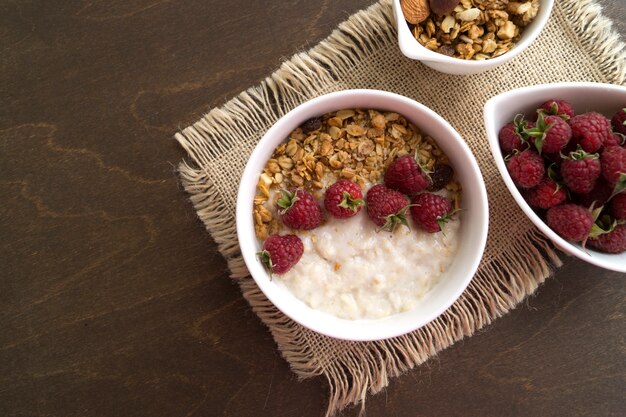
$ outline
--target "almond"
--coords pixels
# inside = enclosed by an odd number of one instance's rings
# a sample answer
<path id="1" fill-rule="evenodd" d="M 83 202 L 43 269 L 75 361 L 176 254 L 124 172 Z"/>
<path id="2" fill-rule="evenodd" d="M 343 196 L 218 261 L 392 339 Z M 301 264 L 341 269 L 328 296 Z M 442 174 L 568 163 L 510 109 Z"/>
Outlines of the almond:
<path id="1" fill-rule="evenodd" d="M 422 22 L 428 18 L 430 11 L 428 0 L 401 0 L 400 3 L 402 11 L 407 22 L 413 24 L 417 24 Z"/>

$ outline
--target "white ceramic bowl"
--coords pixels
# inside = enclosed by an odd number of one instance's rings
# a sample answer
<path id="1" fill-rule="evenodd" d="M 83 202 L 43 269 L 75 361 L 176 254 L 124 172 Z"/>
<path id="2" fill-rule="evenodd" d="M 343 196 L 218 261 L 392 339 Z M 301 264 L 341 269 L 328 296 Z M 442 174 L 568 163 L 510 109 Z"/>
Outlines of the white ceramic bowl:
<path id="1" fill-rule="evenodd" d="M 554 0 L 542 0 L 536 17 L 531 24 L 525 28 L 519 41 L 513 49 L 498 57 L 481 61 L 473 60 L 465 60 L 444 55 L 430 50 L 421 45 L 412 34 L 402 12 L 400 5 L 400 0 L 393 0 L 394 17 L 395 17 L 399 46 L 403 54 L 409 58 L 421 61 L 425 65 L 443 73 L 459 75 L 468 75 L 486 71 L 502 64 L 512 59 L 528 47 L 537 37 L 547 22 L 554 4 Z"/>
<path id="2" fill-rule="evenodd" d="M 257 284 L 272 303 L 285 314 L 305 327 L 332 337 L 350 340 L 378 340 L 405 334 L 426 324 L 444 312 L 462 293 L 474 275 L 482 255 L 486 241 L 488 226 L 488 207 L 486 191 L 479 168 L 468 146 L 450 124 L 425 106 L 408 98 L 388 92 L 372 90 L 348 90 L 329 94 L 311 100 L 299 106 L 280 119 L 268 130 L 252 153 L 243 174 L 238 194 L 236 215 L 239 244 L 246 264 Z M 292 294 L 279 279 L 271 279 L 255 255 L 262 248 L 254 233 L 252 210 L 254 197 L 259 176 L 275 148 L 288 137 L 290 132 L 309 118 L 345 108 L 370 108 L 397 112 L 418 126 L 425 133 L 433 137 L 449 158 L 463 189 L 460 236 L 461 241 L 452 265 L 441 278 L 439 282 L 419 303 L 412 311 L 374 320 L 345 320 L 311 308 Z"/>
<path id="3" fill-rule="evenodd" d="M 585 250 L 579 245 L 571 243 L 563 239 L 547 226 L 526 202 L 512 180 L 508 172 L 501 153 L 498 138 L 499 129 L 512 120 L 517 113 L 530 114 L 544 102 L 550 99 L 561 99 L 570 102 L 573 106 L 576 114 L 592 111 L 596 111 L 604 114 L 609 117 L 626 104 L 626 87 L 616 85 L 596 83 L 557 83 L 522 88 L 506 92 L 490 99 L 484 106 L 484 122 L 492 154 L 502 177 L 513 197 L 524 212 L 537 227 L 559 248 L 564 252 L 577 257 L 591 264 L 614 271 L 626 272 L 626 253 L 618 254 L 608 254 L 595 251 L 589 248 Z"/>

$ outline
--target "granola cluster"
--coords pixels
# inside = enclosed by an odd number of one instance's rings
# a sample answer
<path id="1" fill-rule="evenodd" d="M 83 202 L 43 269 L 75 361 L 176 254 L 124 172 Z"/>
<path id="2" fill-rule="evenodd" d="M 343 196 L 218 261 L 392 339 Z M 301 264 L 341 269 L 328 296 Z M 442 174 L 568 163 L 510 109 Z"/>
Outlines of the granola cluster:
<path id="1" fill-rule="evenodd" d="M 414 36 L 421 44 L 430 50 L 450 56 L 468 60 L 483 60 L 497 57 L 511 50 L 519 40 L 523 29 L 533 21 L 539 10 L 540 0 L 530 0 L 522 2 L 503 0 L 461 0 L 451 13 L 441 16 L 431 13 L 425 21 L 415 25 L 411 25 L 411 29 Z"/>
<path id="2" fill-rule="evenodd" d="M 363 188 L 380 181 L 382 175 L 391 162 L 400 156 L 407 154 L 417 155 L 422 166 L 431 171 L 437 165 L 449 165 L 448 159 L 430 136 L 422 135 L 419 128 L 397 113 L 358 109 L 343 109 L 308 121 L 292 131 L 286 141 L 278 146 L 269 160 L 259 178 L 253 209 L 256 237 L 264 241 L 269 235 L 278 233 L 280 226 L 275 210 L 277 193 L 271 193 L 272 189 L 306 188 L 317 199 L 322 199 L 325 188 L 341 177 L 355 182 Z M 458 206 L 459 184 L 453 180 L 447 187 L 454 195 L 455 202 Z"/>

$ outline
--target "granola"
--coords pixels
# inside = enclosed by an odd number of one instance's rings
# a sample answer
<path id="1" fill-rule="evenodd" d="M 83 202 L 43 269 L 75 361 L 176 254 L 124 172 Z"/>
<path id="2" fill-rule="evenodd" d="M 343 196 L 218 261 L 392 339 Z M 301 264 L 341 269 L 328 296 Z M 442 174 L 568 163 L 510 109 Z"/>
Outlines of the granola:
<path id="1" fill-rule="evenodd" d="M 461 0 L 451 13 L 441 16 L 431 12 L 428 18 L 419 24 L 410 24 L 411 31 L 418 42 L 430 50 L 450 56 L 467 60 L 483 60 L 499 56 L 511 50 L 519 40 L 524 29 L 536 18 L 540 5 L 540 0 L 530 0 L 523 2 L 519 2 L 504 0 Z"/>
<path id="2" fill-rule="evenodd" d="M 291 132 L 286 140 L 276 148 L 272 156 L 267 162 L 259 178 L 253 211 L 256 236 L 261 240 L 279 232 L 280 226 L 276 215 L 272 189 L 305 188 L 317 199 L 322 199 L 325 188 L 341 177 L 359 183 L 361 188 L 379 182 L 388 165 L 398 157 L 407 154 L 417 155 L 421 165 L 431 172 L 438 165 L 449 165 L 448 158 L 431 137 L 421 133 L 420 129 L 398 113 L 366 109 L 342 109 L 308 121 Z M 453 180 L 446 187 L 452 195 L 455 206 L 459 205 L 460 184 Z"/>

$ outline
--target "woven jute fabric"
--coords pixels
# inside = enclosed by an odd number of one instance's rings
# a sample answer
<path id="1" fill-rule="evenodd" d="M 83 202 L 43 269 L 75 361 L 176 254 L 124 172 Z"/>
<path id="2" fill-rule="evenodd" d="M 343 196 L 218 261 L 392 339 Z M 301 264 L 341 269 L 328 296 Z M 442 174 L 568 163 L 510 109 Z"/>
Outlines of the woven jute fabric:
<path id="1" fill-rule="evenodd" d="M 391 379 L 418 365 L 455 342 L 471 335 L 514 307 L 540 285 L 561 264 L 553 246 L 540 234 L 515 203 L 500 177 L 488 148 L 483 123 L 482 106 L 490 97 L 511 89 L 535 84 L 568 81 L 589 81 L 624 84 L 626 80 L 626 49 L 596 3 L 584 0 L 559 0 L 546 27 L 530 48 L 507 64 L 480 75 L 455 76 L 439 73 L 403 56 L 398 48 L 390 0 L 383 0 L 356 14 L 343 23 L 326 39 L 308 51 L 294 56 L 260 84 L 245 91 L 222 106 L 212 110 L 200 120 L 175 136 L 189 155 L 179 166 L 180 177 L 198 214 L 228 262 L 232 278 L 236 279 L 253 310 L 269 328 L 281 353 L 296 374 L 303 378 L 323 376 L 329 384 L 328 416 L 350 404 L 364 403 L 367 394 L 377 392 L 386 387 Z M 236 194 L 243 169 L 255 145 L 276 120 L 301 103 L 322 94 L 350 88 L 380 89 L 402 94 L 428 106 L 452 124 L 472 149 L 484 176 L 490 204 L 490 223 L 488 243 L 478 271 L 464 294 L 440 317 L 423 328 L 401 337 L 377 342 L 350 342 L 333 339 L 313 332 L 292 321 L 273 306 L 250 278 L 239 249 L 235 226 Z"/>

